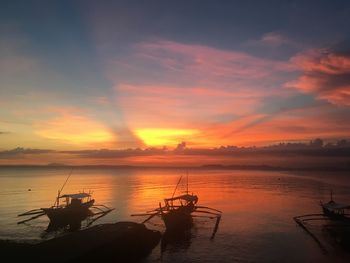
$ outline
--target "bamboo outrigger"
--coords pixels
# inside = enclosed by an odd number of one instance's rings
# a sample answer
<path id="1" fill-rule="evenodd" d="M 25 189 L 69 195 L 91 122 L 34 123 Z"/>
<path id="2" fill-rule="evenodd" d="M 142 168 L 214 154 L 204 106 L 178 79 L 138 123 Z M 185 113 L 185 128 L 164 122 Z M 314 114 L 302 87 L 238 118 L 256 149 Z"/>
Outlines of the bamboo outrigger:
<path id="1" fill-rule="evenodd" d="M 308 214 L 294 217 L 295 222 L 300 226 L 313 238 L 320 248 L 324 253 L 328 253 L 328 252 L 325 246 L 314 232 L 310 230 L 309 225 L 308 227 L 308 222 L 317 221 L 323 221 L 326 223 L 321 226 L 325 229 L 329 231 L 336 232 L 340 231 L 342 234 L 346 233 L 344 230 L 347 230 L 347 236 L 343 235 L 342 239 L 349 239 L 350 219 L 350 214 L 346 212 L 350 209 L 350 205 L 348 205 L 337 203 L 333 200 L 333 194 L 331 190 L 331 198 L 329 202 L 325 203 L 320 200 L 320 204 L 323 213 L 319 214 Z"/>
<path id="2" fill-rule="evenodd" d="M 49 218 L 50 222 L 49 225 L 48 230 L 67 225 L 73 226 L 80 225 L 81 221 L 89 217 L 91 219 L 88 225 L 90 225 L 99 218 L 106 215 L 114 209 L 108 207 L 104 205 L 95 205 L 95 201 L 92 197 L 92 193 L 91 191 L 87 193 L 85 192 L 70 194 L 61 194 L 62 191 L 68 180 L 72 173 L 70 173 L 63 185 L 59 191 L 53 206 L 46 208 L 34 209 L 18 215 L 19 217 L 28 216 L 33 216 L 26 219 L 18 222 L 18 224 L 22 224 L 33 220 L 45 215 Z M 64 200 L 62 204 L 62 200 Z"/>
<path id="3" fill-rule="evenodd" d="M 198 196 L 193 194 L 189 194 L 188 187 L 188 175 L 187 178 L 187 186 L 186 193 L 182 195 L 175 196 L 176 191 L 178 186 L 182 179 L 182 176 L 181 176 L 176 186 L 171 198 L 164 198 L 164 206 L 159 202 L 159 208 L 152 210 L 142 214 L 134 214 L 131 216 L 149 216 L 141 223 L 146 223 L 154 217 L 159 216 L 161 217 L 165 225 L 167 234 L 168 233 L 174 232 L 191 228 L 193 224 L 193 217 L 201 217 L 213 219 L 216 219 L 216 221 L 213 232 L 211 238 L 215 238 L 214 237 L 218 229 L 221 218 L 222 212 L 216 209 L 204 206 L 197 205 L 198 201 Z"/>

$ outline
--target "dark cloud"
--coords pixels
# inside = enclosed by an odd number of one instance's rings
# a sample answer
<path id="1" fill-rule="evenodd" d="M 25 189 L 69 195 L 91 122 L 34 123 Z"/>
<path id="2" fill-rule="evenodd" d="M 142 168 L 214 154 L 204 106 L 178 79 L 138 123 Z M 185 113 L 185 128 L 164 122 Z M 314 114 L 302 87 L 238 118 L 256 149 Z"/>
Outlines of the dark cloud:
<path id="1" fill-rule="evenodd" d="M 97 159 L 102 160 L 127 158 L 145 156 L 167 156 L 171 158 L 178 155 L 199 158 L 205 156 L 226 157 L 231 158 L 242 157 L 253 160 L 257 157 L 262 157 L 271 156 L 287 158 L 296 156 L 317 157 L 343 157 L 348 159 L 350 156 L 350 141 L 344 139 L 334 143 L 325 143 L 320 139 L 316 139 L 307 143 L 282 143 L 275 145 L 260 147 L 247 147 L 223 146 L 216 148 L 187 148 L 185 142 L 181 143 L 178 147 L 172 150 L 165 148 L 148 148 L 144 149 L 136 148 L 132 149 L 116 150 L 103 149 L 95 150 L 84 150 L 62 151 L 58 151 L 46 149 L 33 149 L 17 148 L 10 150 L 0 151 L 0 159 L 20 159 L 25 156 L 38 155 L 53 154 L 53 156 L 64 156 L 69 159 L 70 158 Z"/>
<path id="2" fill-rule="evenodd" d="M 19 157 L 24 155 L 43 154 L 55 152 L 54 150 L 43 149 L 39 149 L 23 148 L 19 147 L 11 150 L 0 151 L 0 159 L 6 159 Z"/>
<path id="3" fill-rule="evenodd" d="M 70 154 L 78 156 L 78 157 L 87 158 L 107 159 L 112 158 L 124 158 L 136 156 L 148 156 L 164 154 L 166 151 L 166 149 L 151 148 L 143 149 L 137 148 L 135 149 L 113 150 L 106 149 L 92 150 L 69 151 L 61 151 L 58 153 Z"/>
<path id="4" fill-rule="evenodd" d="M 250 157 L 253 155 L 266 155 L 266 154 L 291 156 L 292 155 L 323 156 L 350 156 L 350 141 L 345 140 L 341 140 L 334 144 L 329 143 L 325 144 L 320 138 L 306 143 L 282 143 L 275 145 L 260 147 L 247 147 L 223 146 L 216 148 L 187 148 L 185 142 L 180 143 L 174 150 L 169 150 L 165 148 L 150 148 L 142 149 L 138 148 L 134 149 L 116 150 L 103 149 L 97 150 L 65 151 L 58 152 L 61 153 L 74 155 L 82 158 L 103 159 L 124 158 L 142 156 L 170 155 L 205 156 L 219 156 L 234 157 L 245 156 Z"/>

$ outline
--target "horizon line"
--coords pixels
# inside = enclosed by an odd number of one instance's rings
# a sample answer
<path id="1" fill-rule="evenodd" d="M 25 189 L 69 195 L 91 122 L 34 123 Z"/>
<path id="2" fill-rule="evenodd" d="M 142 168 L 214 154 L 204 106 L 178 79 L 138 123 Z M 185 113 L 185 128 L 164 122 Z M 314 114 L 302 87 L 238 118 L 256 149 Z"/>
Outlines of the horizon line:
<path id="1" fill-rule="evenodd" d="M 176 165 L 163 166 L 159 165 L 125 165 L 91 164 L 76 165 L 62 164 L 53 164 L 49 163 L 47 164 L 0 164 L 0 169 L 3 168 L 74 168 L 108 168 L 141 169 L 201 169 L 224 170 L 255 170 L 278 171 L 339 171 L 350 171 L 350 166 L 345 167 L 327 166 L 320 166 L 298 167 L 277 166 L 264 164 L 260 165 L 248 165 L 230 164 L 226 165 L 222 164 L 210 164 L 186 166 Z"/>

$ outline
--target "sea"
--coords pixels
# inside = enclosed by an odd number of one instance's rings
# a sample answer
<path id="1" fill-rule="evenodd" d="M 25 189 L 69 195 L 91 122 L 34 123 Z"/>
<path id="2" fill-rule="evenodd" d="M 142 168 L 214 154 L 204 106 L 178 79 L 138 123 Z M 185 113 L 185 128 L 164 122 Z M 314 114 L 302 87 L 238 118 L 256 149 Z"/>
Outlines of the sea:
<path id="1" fill-rule="evenodd" d="M 70 233 L 68 229 L 61 229 L 51 232 L 47 232 L 48 220 L 45 215 L 25 224 L 16 224 L 23 218 L 16 216 L 28 210 L 53 206 L 57 193 L 71 172 L 71 175 L 61 193 L 91 192 L 97 204 L 102 204 L 115 209 L 90 225 L 125 221 L 141 222 L 146 218 L 132 215 L 142 213 L 157 208 L 164 198 L 171 197 L 181 176 L 183 176 L 174 194 L 181 194 L 186 191 L 188 180 L 188 190 L 199 197 L 198 204 L 214 208 L 222 211 L 222 217 L 215 237 L 211 238 L 216 219 L 195 217 L 193 228 L 183 236 L 162 242 L 145 258 L 141 262 L 294 262 L 350 262 L 350 254 L 324 226 L 324 221 L 309 221 L 310 227 L 324 249 L 303 229 L 292 218 L 299 215 L 321 213 L 320 201 L 329 201 L 331 190 L 336 201 L 350 204 L 350 176 L 348 172 L 317 171 L 275 171 L 245 170 L 162 168 L 109 168 L 30 167 L 1 167 L 0 172 L 0 239 L 34 243 Z M 146 223 L 146 227 L 164 232 L 164 226 L 160 218 L 156 217 Z M 82 222 L 82 228 L 86 228 L 90 221 Z"/>

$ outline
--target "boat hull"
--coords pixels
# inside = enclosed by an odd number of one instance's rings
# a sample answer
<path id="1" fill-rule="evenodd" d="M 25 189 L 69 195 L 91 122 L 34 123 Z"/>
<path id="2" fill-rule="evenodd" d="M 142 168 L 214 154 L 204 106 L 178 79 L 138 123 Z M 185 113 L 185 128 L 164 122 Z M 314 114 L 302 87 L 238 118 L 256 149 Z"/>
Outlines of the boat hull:
<path id="1" fill-rule="evenodd" d="M 170 210 L 166 212 L 162 213 L 162 218 L 166 227 L 167 232 L 172 232 L 180 230 L 185 230 L 191 228 L 193 225 L 193 219 L 191 214 L 194 210 L 195 209 L 191 206 L 183 206 L 185 207 L 180 207 L 176 209 Z"/>
<path id="2" fill-rule="evenodd" d="M 74 222 L 85 219 L 85 218 L 91 214 L 91 211 L 88 209 L 94 204 L 94 200 L 91 200 L 88 202 L 77 205 L 70 205 L 66 207 L 62 207 L 42 208 L 42 209 L 48 217 L 49 218 L 51 223 L 54 224 L 68 224 L 72 222 Z"/>

